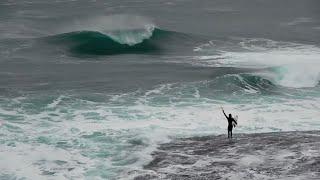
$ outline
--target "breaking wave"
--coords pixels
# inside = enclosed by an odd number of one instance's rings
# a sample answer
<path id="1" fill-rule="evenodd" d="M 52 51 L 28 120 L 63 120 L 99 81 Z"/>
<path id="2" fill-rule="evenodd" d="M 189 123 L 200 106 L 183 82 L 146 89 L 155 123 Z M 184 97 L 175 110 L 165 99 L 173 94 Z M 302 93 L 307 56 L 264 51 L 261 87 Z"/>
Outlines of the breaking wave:
<path id="1" fill-rule="evenodd" d="M 73 53 L 79 54 L 100 55 L 130 54 L 148 53 L 152 53 L 161 52 L 162 48 L 160 47 L 159 42 L 163 38 L 169 37 L 173 32 L 163 30 L 156 28 L 151 29 L 119 31 L 114 31 L 107 34 L 101 32 L 95 31 L 79 31 L 60 34 L 52 36 L 46 38 L 46 41 L 52 43 L 64 46 L 67 46 L 69 50 Z"/>
<path id="2" fill-rule="evenodd" d="M 215 51 L 215 55 L 210 55 L 198 57 L 196 64 L 201 64 L 224 67 L 252 68 L 257 69 L 258 73 L 255 74 L 264 78 L 268 79 L 275 84 L 287 87 L 299 88 L 310 87 L 314 87 L 318 85 L 320 80 L 320 73 L 319 62 L 320 48 L 316 46 L 296 43 L 274 41 L 266 39 L 235 39 L 235 40 L 227 42 L 223 44 L 220 42 L 211 42 L 195 49 L 195 51 L 200 51 L 208 53 Z M 232 50 L 224 48 L 232 46 Z"/>

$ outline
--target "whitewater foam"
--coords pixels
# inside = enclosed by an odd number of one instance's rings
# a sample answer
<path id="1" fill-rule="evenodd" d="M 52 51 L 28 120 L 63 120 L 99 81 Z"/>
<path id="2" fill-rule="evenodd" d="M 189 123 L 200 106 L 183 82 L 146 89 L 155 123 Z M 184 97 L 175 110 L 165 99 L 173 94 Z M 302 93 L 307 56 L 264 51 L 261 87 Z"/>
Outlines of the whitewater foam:
<path id="1" fill-rule="evenodd" d="M 139 91 L 110 97 L 110 101 L 102 102 L 87 101 L 82 98 L 73 97 L 69 95 L 59 95 L 55 97 L 41 97 L 31 97 L 17 98 L 13 100 L 2 98 L 2 100 L 9 102 L 0 104 L 0 118 L 5 123 L 0 128 L 0 132 L 6 143 L 0 145 L 7 148 L 0 148 L 4 161 L 0 164 L 5 174 L 13 174 L 18 177 L 33 177 L 37 179 L 44 179 L 49 176 L 45 173 L 55 173 L 57 178 L 62 177 L 95 178 L 106 176 L 113 177 L 117 175 L 125 169 L 129 171 L 139 169 L 151 159 L 150 153 L 156 148 L 159 143 L 168 142 L 169 137 L 180 137 L 197 135 L 218 134 L 225 133 L 227 123 L 219 107 L 224 106 L 225 110 L 239 115 L 238 125 L 234 132 L 243 132 L 247 133 L 294 130 L 311 130 L 320 125 L 317 121 L 320 100 L 318 96 L 307 99 L 291 99 L 276 97 L 262 97 L 242 98 L 237 102 L 230 104 L 227 100 L 215 99 L 215 94 L 210 87 L 211 81 L 199 82 L 184 83 L 161 85 L 143 93 Z M 7 155 L 20 163 L 19 167 L 11 165 L 6 167 Z M 25 104 L 19 108 L 7 108 L 14 107 L 20 104 Z M 214 97 L 209 98 L 205 91 Z M 61 166 L 56 164 L 65 161 Z M 40 106 L 38 102 L 46 102 Z M 16 122 L 14 118 L 21 118 Z M 15 147 L 11 147 L 12 142 Z"/>
<path id="2" fill-rule="evenodd" d="M 109 32 L 106 32 L 107 36 L 108 35 L 114 40 L 122 44 L 127 44 L 131 46 L 135 45 L 136 44 L 142 43 L 145 39 L 149 39 L 153 34 L 153 32 L 155 28 L 155 26 L 151 25 L 147 25 L 142 29 L 138 29 L 132 30 L 126 31 L 128 30 L 121 30 Z"/>
<path id="3" fill-rule="evenodd" d="M 320 77 L 320 63 L 319 59 L 320 55 L 320 48 L 316 46 L 286 42 L 282 42 L 265 39 L 235 39 L 234 42 L 240 50 L 239 51 L 225 50 L 219 52 L 219 54 L 201 56 L 196 58 L 196 64 L 205 64 L 210 66 L 250 68 L 265 69 L 265 73 L 258 73 L 258 75 L 262 75 L 277 84 L 288 87 L 300 88 L 303 87 L 314 87 L 319 83 Z M 210 52 L 210 49 L 218 50 L 220 46 L 213 43 L 209 43 L 194 49 L 197 51 L 201 51 Z"/>

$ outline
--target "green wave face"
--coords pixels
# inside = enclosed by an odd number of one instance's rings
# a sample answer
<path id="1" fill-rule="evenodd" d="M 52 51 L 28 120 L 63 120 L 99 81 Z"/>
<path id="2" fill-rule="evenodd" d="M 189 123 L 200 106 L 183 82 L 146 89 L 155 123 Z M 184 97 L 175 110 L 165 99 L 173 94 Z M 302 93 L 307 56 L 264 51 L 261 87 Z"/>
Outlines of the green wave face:
<path id="1" fill-rule="evenodd" d="M 46 41 L 50 43 L 59 45 L 66 46 L 69 51 L 74 54 L 101 55 L 133 54 L 160 53 L 161 53 L 163 49 L 164 42 L 169 36 L 174 36 L 174 32 L 166 31 L 155 28 L 150 32 L 144 32 L 147 30 L 140 30 L 120 31 L 107 33 L 107 34 L 95 31 L 80 31 L 60 34 L 45 38 L 45 42 Z"/>

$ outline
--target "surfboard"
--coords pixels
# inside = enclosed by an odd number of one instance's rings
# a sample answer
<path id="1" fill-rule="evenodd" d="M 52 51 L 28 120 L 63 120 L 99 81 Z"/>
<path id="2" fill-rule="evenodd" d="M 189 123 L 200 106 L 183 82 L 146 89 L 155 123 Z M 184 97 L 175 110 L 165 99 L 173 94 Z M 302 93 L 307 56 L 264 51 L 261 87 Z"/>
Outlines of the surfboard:
<path id="1" fill-rule="evenodd" d="M 238 116 L 237 114 L 234 118 L 235 121 L 238 122 Z M 232 122 L 232 126 L 235 127 L 236 127 L 237 124 L 234 122 Z"/>

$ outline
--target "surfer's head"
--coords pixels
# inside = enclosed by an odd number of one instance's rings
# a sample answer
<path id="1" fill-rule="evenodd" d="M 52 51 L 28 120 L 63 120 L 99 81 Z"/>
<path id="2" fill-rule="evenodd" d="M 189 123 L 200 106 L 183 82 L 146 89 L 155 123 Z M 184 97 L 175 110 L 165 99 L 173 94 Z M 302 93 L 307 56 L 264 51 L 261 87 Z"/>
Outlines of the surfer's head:
<path id="1" fill-rule="evenodd" d="M 232 118 L 232 116 L 233 115 L 229 114 L 229 118 Z"/>

